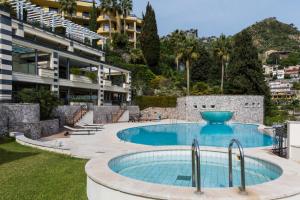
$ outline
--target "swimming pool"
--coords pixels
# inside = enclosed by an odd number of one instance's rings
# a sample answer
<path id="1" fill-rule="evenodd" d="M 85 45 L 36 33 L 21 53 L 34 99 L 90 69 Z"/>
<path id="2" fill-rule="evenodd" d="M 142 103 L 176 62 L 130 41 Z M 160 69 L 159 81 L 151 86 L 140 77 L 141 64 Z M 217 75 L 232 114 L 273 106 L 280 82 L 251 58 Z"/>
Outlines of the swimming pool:
<path id="1" fill-rule="evenodd" d="M 200 146 L 228 147 L 230 140 L 234 138 L 239 140 L 243 147 L 256 147 L 269 146 L 273 144 L 273 140 L 270 136 L 260 133 L 257 125 L 245 124 L 214 124 L 182 123 L 180 124 L 172 124 L 156 125 L 137 127 L 123 130 L 117 133 L 117 135 L 121 140 L 134 143 L 140 144 L 157 146 L 176 145 L 191 145 L 194 138 L 196 138 L 199 142 Z"/>
<path id="2" fill-rule="evenodd" d="M 117 157 L 111 160 L 108 165 L 115 172 L 121 175 L 134 179 L 157 184 L 172 185 L 186 187 L 192 187 L 191 177 L 192 173 L 191 168 L 191 150 L 166 150 L 164 151 L 156 151 L 135 153 Z M 227 153 L 207 151 L 201 151 L 201 183 L 204 188 L 223 188 L 228 187 L 228 157 Z M 259 184 L 271 181 L 277 179 L 282 173 L 281 168 L 273 164 L 263 160 L 249 157 L 245 157 L 246 186 Z M 240 162 L 235 155 L 233 158 L 233 186 L 240 186 Z"/>

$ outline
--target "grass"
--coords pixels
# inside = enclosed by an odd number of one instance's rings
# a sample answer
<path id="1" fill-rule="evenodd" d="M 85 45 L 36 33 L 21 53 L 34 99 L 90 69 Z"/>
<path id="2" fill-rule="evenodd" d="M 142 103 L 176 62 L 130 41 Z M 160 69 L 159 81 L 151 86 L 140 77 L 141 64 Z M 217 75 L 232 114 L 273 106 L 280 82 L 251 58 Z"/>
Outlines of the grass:
<path id="1" fill-rule="evenodd" d="M 86 194 L 86 177 L 84 167 L 87 161 L 44 151 L 20 145 L 12 139 L 0 137 L 0 200 L 46 200 L 75 200 L 87 199 Z"/>

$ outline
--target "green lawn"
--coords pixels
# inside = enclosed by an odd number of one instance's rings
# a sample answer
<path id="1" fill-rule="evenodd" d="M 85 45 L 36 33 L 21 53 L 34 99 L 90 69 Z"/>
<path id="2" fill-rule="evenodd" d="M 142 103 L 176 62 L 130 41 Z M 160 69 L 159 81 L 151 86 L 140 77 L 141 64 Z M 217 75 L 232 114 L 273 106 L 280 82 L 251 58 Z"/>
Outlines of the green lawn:
<path id="1" fill-rule="evenodd" d="M 0 137 L 0 199 L 7 200 L 55 200 L 76 200 L 87 199 L 86 194 L 86 177 L 84 167 L 87 161 L 66 156 L 19 145 L 13 139 L 3 138 Z"/>

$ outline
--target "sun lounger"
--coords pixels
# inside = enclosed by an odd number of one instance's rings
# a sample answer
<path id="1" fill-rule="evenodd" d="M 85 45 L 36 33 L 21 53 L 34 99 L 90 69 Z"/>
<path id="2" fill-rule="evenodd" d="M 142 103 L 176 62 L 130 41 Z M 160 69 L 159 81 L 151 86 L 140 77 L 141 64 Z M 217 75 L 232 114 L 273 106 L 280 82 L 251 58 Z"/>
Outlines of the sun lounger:
<path id="1" fill-rule="evenodd" d="M 103 126 L 95 126 L 91 125 L 89 126 L 78 124 L 76 125 L 80 127 L 80 128 L 87 129 L 93 129 L 97 131 L 104 129 L 103 128 Z"/>
<path id="2" fill-rule="evenodd" d="M 96 129 L 88 128 L 90 129 L 86 128 L 73 128 L 68 126 L 64 126 L 64 128 L 68 129 L 71 133 L 72 131 L 72 134 L 77 133 L 87 133 L 87 135 L 91 135 L 91 133 L 95 133 Z M 77 134 L 80 135 L 85 135 L 83 134 Z M 68 131 L 67 134 L 69 134 Z"/>
<path id="3" fill-rule="evenodd" d="M 88 124 L 83 122 L 82 124 L 85 126 L 89 127 L 90 126 L 94 126 L 103 127 L 105 125 L 103 124 Z"/>

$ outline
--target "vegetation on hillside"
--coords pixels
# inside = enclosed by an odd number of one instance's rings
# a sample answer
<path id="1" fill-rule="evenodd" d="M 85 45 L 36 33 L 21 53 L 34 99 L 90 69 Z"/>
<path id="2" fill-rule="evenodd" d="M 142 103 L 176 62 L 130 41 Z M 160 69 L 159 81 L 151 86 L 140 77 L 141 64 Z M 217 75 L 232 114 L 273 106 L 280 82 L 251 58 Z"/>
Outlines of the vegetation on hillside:
<path id="1" fill-rule="evenodd" d="M 292 24 L 286 24 L 279 21 L 273 17 L 272 18 L 268 18 L 259 22 L 258 22 L 251 26 L 246 29 L 252 36 L 255 45 L 258 49 L 260 53 L 270 50 L 289 51 L 293 52 L 299 50 L 300 40 L 300 33 L 296 27 Z"/>

